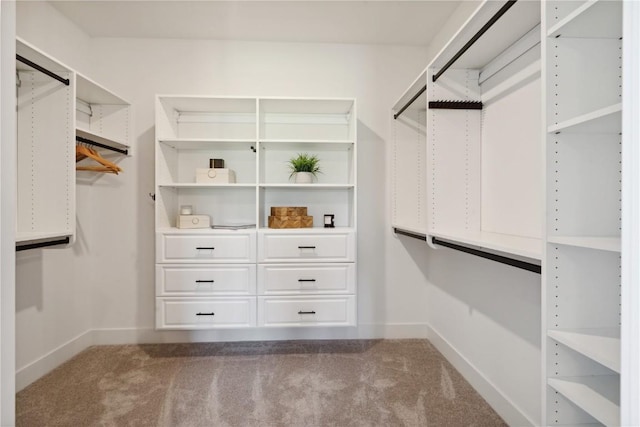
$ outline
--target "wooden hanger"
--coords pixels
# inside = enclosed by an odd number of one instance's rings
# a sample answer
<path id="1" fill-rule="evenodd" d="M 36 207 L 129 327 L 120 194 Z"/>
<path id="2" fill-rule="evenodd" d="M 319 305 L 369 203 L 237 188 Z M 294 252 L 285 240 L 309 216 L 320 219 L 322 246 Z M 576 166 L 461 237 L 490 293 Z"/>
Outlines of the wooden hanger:
<path id="1" fill-rule="evenodd" d="M 91 148 L 81 145 L 76 145 L 76 162 L 84 159 L 89 158 L 99 163 L 102 166 L 77 166 L 76 170 L 92 171 L 118 174 L 122 169 L 114 163 L 102 157 L 98 152 Z"/>

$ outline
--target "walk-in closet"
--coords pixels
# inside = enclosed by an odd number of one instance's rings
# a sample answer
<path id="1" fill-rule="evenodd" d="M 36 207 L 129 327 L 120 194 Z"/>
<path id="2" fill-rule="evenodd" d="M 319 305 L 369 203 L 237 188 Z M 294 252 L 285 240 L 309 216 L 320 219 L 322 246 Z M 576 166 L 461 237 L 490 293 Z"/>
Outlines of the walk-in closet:
<path id="1" fill-rule="evenodd" d="M 632 0 L 544 0 L 314 1 L 105 1 L 19 0 L 0 3 L 0 426 L 179 425 L 640 426 L 640 128 L 640 3 Z"/>

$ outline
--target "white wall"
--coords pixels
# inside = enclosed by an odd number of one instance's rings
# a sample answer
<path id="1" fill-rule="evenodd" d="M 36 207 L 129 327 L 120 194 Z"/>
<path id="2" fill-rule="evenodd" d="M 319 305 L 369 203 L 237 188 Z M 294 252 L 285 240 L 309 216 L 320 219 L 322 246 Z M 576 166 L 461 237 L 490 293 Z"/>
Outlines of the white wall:
<path id="1" fill-rule="evenodd" d="M 15 131 L 16 126 L 15 91 L 15 19 L 15 2 L 0 2 L 0 142 L 0 234 L 2 238 L 0 242 L 0 425 L 7 426 L 15 424 L 15 256 L 15 204 L 16 164 Z"/>

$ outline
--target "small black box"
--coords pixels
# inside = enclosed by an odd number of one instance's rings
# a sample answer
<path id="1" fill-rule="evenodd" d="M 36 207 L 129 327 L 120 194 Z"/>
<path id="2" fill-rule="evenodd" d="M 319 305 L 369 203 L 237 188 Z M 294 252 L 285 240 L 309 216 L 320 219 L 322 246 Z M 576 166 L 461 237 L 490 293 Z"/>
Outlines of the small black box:
<path id="1" fill-rule="evenodd" d="M 224 159 L 210 159 L 210 163 L 209 167 L 212 168 L 225 168 L 224 163 Z"/>

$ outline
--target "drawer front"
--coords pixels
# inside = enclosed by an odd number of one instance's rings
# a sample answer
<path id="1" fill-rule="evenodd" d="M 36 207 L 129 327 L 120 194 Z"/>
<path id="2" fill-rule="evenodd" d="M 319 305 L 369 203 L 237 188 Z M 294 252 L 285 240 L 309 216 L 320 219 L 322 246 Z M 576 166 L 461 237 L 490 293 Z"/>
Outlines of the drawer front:
<path id="1" fill-rule="evenodd" d="M 159 234 L 157 238 L 157 262 L 161 263 L 172 262 L 217 263 L 248 263 L 255 262 L 256 257 L 255 232 L 249 233 L 238 232 L 234 233 L 217 235 L 195 234 Z"/>
<path id="2" fill-rule="evenodd" d="M 260 261 L 267 262 L 307 262 L 311 261 L 332 262 L 354 262 L 355 240 L 353 231 L 337 234 L 310 234 L 260 233 L 259 254 Z"/>
<path id="3" fill-rule="evenodd" d="M 266 295 L 299 294 L 353 294 L 355 290 L 355 264 L 275 264 L 258 266 L 258 293 Z"/>
<path id="4" fill-rule="evenodd" d="M 236 298 L 156 298 L 156 328 L 161 329 L 198 329 L 255 327 L 256 321 L 256 297 Z"/>
<path id="5" fill-rule="evenodd" d="M 293 326 L 351 326 L 355 325 L 356 312 L 354 296 L 323 297 L 258 297 L 258 326 L 280 326 L 284 327 Z"/>
<path id="6" fill-rule="evenodd" d="M 161 264 L 156 266 L 156 296 L 189 296 L 212 295 L 256 295 L 256 264 L 242 265 L 214 265 L 190 266 Z"/>

